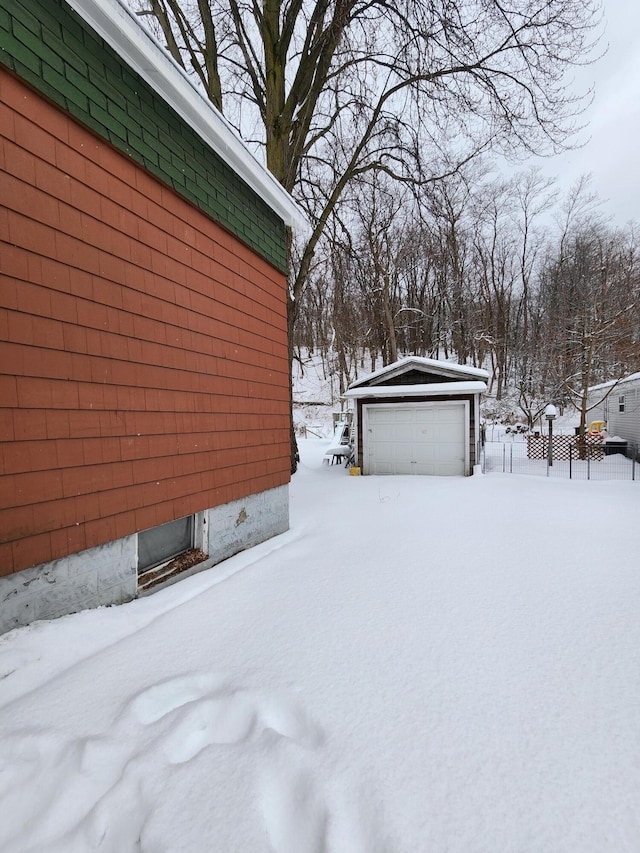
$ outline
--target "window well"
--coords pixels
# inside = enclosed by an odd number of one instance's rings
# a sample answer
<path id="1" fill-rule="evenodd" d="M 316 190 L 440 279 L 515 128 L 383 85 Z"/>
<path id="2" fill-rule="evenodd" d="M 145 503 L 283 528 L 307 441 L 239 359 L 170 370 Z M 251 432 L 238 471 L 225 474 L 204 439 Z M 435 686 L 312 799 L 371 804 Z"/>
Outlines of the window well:
<path id="1" fill-rule="evenodd" d="M 194 541 L 194 516 L 190 515 L 138 533 L 138 573 L 144 572 L 169 561 L 192 548 Z"/>

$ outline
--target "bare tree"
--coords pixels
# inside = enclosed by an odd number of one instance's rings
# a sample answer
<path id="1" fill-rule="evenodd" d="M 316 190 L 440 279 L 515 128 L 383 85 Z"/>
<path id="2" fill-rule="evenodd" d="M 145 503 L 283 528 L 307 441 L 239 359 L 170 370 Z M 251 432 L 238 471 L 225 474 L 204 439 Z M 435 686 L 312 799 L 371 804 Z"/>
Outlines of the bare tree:
<path id="1" fill-rule="evenodd" d="M 545 289 L 545 331 L 550 369 L 563 393 L 580 410 L 580 433 L 584 434 L 589 408 L 589 390 L 592 385 L 619 378 L 634 369 L 640 356 L 638 321 L 640 310 L 640 285 L 634 231 L 614 231 L 601 220 L 587 202 L 583 184 L 579 188 L 583 197 L 570 196 L 571 209 L 580 211 L 576 226 L 568 228 L 562 233 L 557 254 L 544 271 L 543 282 Z"/>
<path id="2" fill-rule="evenodd" d="M 557 215 L 558 229 L 535 227 L 543 213 L 550 224 L 552 209 L 548 183 L 527 172 L 508 182 L 492 180 L 475 172 L 474 180 L 456 190 L 457 178 L 442 182 L 417 209 L 408 193 L 399 193 L 390 182 L 371 177 L 359 181 L 359 193 L 350 193 L 349 227 L 333 228 L 318 253 L 316 269 L 305 292 L 295 339 L 298 345 L 312 348 L 317 341 L 331 342 L 340 374 L 341 389 L 353 380 L 360 358 L 391 360 L 402 353 L 445 355 L 463 344 L 473 364 L 495 369 L 491 393 L 504 398 L 503 410 L 518 405 L 532 427 L 549 401 L 572 403 L 582 411 L 583 427 L 588 409 L 587 394 L 592 385 L 634 372 L 640 362 L 640 276 L 635 228 L 616 231 L 597 215 L 598 203 L 583 180 L 572 191 Z M 456 245 L 457 263 L 452 262 L 452 245 Z"/>
<path id="3" fill-rule="evenodd" d="M 177 62 L 196 75 L 212 102 L 265 149 L 266 167 L 308 210 L 314 227 L 301 248 L 292 274 L 288 312 L 290 331 L 296 321 L 301 294 L 309 274 L 313 257 L 328 222 L 350 182 L 369 171 L 380 171 L 405 184 L 431 182 L 492 147 L 533 152 L 563 145 L 585 101 L 573 96 L 565 86 L 565 70 L 583 61 L 591 48 L 600 0 L 514 0 L 507 6 L 499 0 L 261 0 L 128 0 L 155 29 Z"/>
<path id="4" fill-rule="evenodd" d="M 450 333 L 448 339 L 442 340 L 444 353 L 448 358 L 448 350 L 453 349 L 460 363 L 465 364 L 474 351 L 471 315 L 472 302 L 470 298 L 471 284 L 469 273 L 471 238 L 470 220 L 468 216 L 472 201 L 472 184 L 464 173 L 441 180 L 422 197 L 438 231 L 440 247 L 439 282 L 440 297 L 447 311 L 447 321 Z"/>

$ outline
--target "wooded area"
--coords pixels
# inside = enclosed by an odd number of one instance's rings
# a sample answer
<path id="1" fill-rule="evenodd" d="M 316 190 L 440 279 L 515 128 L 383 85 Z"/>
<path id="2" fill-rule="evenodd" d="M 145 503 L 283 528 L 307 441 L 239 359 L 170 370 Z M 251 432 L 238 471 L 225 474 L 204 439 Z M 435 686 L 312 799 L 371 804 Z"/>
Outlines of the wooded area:
<path id="1" fill-rule="evenodd" d="M 381 361 L 386 364 L 408 354 L 455 360 L 490 370 L 489 394 L 495 397 L 495 415 L 517 409 L 532 422 L 549 401 L 584 408 L 589 386 L 637 371 L 640 364 L 640 271 L 635 224 L 619 229 L 608 223 L 585 180 L 559 199 L 551 181 L 532 170 L 505 181 L 476 173 L 471 179 L 459 175 L 441 182 L 418 199 L 376 179 L 354 197 L 349 226 L 336 230 L 324 242 L 304 295 L 294 340 L 298 358 L 303 351 L 324 353 L 342 391 L 359 374 Z"/>
<path id="2" fill-rule="evenodd" d="M 542 401 L 573 401 L 584 409 L 587 385 L 638 369 L 638 280 L 634 229 L 614 230 L 599 213 L 583 181 L 566 199 L 554 199 L 553 187 L 534 170 L 507 180 L 489 174 L 492 156 L 520 157 L 553 152 L 579 141 L 580 121 L 591 94 L 575 92 L 568 72 L 597 58 L 602 27 L 600 0 L 479 0 L 128 0 L 134 10 L 249 143 L 262 150 L 268 168 L 309 214 L 311 233 L 291 236 L 288 312 L 291 349 L 319 349 L 331 359 L 342 388 L 353 378 L 363 351 L 388 363 L 404 353 L 426 354 L 488 367 L 497 404 L 515 388 L 521 410 L 532 419 Z M 292 471 L 296 465 L 296 441 L 292 429 Z"/>

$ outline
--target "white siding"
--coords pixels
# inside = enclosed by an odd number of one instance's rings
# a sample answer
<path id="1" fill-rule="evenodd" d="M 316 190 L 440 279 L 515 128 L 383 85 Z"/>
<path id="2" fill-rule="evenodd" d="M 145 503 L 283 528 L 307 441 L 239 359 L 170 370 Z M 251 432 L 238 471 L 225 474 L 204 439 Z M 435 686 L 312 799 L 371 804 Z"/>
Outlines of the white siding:
<path id="1" fill-rule="evenodd" d="M 640 445 L 640 380 L 635 379 L 630 381 L 619 383 L 608 396 L 606 400 L 590 411 L 588 417 L 589 422 L 600 419 L 607 422 L 609 435 L 614 435 Z M 598 400 L 606 389 L 592 392 L 589 398 L 589 404 Z M 624 412 L 620 412 L 620 397 L 624 397 Z"/>

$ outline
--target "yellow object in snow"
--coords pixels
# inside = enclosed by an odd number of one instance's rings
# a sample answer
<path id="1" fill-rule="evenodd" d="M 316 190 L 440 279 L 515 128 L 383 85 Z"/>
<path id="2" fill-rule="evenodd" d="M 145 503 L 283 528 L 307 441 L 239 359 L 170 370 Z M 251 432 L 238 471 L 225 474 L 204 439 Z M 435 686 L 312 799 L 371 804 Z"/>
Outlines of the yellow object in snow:
<path id="1" fill-rule="evenodd" d="M 358 476 L 362 473 L 360 467 L 354 467 L 356 466 L 349 468 L 349 472 L 351 476 Z"/>
<path id="2" fill-rule="evenodd" d="M 590 423 L 588 431 L 588 435 L 598 435 L 605 431 L 606 431 L 606 421 L 595 421 Z"/>

